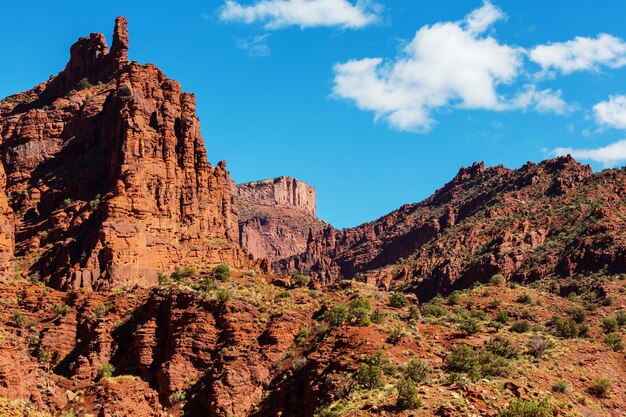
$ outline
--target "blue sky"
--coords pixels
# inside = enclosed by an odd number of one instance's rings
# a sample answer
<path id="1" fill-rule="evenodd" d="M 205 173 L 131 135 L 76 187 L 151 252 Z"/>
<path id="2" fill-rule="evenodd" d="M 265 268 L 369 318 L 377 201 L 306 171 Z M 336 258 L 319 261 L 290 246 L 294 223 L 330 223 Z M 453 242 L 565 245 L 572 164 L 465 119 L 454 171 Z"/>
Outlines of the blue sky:
<path id="1" fill-rule="evenodd" d="M 0 71 L 0 97 L 28 89 L 64 68 L 73 41 L 92 32 L 102 32 L 110 39 L 115 16 L 124 15 L 129 19 L 130 59 L 153 63 L 197 97 L 197 108 L 210 162 L 226 159 L 233 179 L 242 182 L 287 175 L 307 181 L 318 189 L 318 216 L 338 227 L 350 227 L 378 217 L 406 203 L 420 201 L 452 178 L 459 168 L 477 161 L 514 168 L 558 153 L 571 152 L 597 170 L 626 163 L 626 84 L 626 29 L 623 23 L 626 1 L 606 1 L 598 5 L 585 1 L 530 1 L 388 0 L 266 0 L 212 1 L 160 1 L 56 2 L 40 1 L 0 3 L 0 14 L 5 17 L 0 33 L 3 61 Z"/>

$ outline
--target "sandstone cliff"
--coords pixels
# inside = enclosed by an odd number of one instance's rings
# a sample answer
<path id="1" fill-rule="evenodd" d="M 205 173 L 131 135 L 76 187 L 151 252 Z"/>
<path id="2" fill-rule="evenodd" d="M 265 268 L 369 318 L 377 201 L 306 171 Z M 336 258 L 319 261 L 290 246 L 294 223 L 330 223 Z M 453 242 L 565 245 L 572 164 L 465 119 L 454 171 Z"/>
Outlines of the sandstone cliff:
<path id="1" fill-rule="evenodd" d="M 15 218 L 17 267 L 24 275 L 62 289 L 85 288 L 103 289 L 136 284 L 155 285 L 157 271 L 170 271 L 174 266 L 225 262 L 238 267 L 246 260 L 238 246 L 237 216 L 230 189 L 230 178 L 223 161 L 214 168 L 208 162 L 195 111 L 195 98 L 151 64 L 144 65 L 128 60 L 128 37 L 125 18 L 117 18 L 110 51 L 102 34 L 95 33 L 81 39 L 71 47 L 69 63 L 61 73 L 27 92 L 8 97 L 0 105 L 0 151 L 6 172 L 6 190 Z M 5 223 L 0 222 L 3 235 L 0 241 L 0 256 L 5 258 L 11 239 Z M 0 195 L 0 212 L 10 214 L 4 207 Z"/>
<path id="2" fill-rule="evenodd" d="M 239 227 L 240 245 L 257 258 L 266 258 L 273 261 L 302 253 L 306 248 L 306 243 L 310 233 L 315 233 L 329 226 L 316 218 L 316 190 L 311 186 L 294 178 L 280 177 L 275 179 L 232 185 L 239 214 Z"/>

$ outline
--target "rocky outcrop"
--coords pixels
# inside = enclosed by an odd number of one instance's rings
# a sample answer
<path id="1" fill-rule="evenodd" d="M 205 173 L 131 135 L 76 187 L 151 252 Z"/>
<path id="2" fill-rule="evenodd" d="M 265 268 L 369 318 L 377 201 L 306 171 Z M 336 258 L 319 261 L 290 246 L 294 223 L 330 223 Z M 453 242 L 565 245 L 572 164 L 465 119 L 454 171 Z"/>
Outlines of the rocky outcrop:
<path id="1" fill-rule="evenodd" d="M 238 247 L 237 213 L 230 190 L 230 177 L 223 161 L 213 168 L 208 162 L 195 111 L 195 98 L 151 64 L 144 65 L 128 60 L 128 37 L 125 18 L 117 18 L 110 51 L 102 34 L 92 34 L 72 45 L 69 63 L 59 75 L 27 92 L 8 97 L 0 105 L 1 154 L 7 177 L 6 188 L 15 217 L 16 245 L 23 274 L 62 289 L 83 288 L 99 290 L 126 285 L 153 285 L 159 271 L 167 272 L 177 265 L 200 265 L 222 262 L 241 267 L 247 259 Z M 0 257 L 9 245 L 8 238 L 0 241 Z"/>
<path id="2" fill-rule="evenodd" d="M 306 248 L 306 243 L 310 233 L 315 233 L 328 226 L 316 217 L 316 192 L 313 187 L 297 179 L 286 177 L 280 177 L 275 179 L 252 182 L 238 185 L 233 184 L 233 190 L 239 214 L 239 236 L 241 246 L 257 258 L 265 258 L 274 261 L 302 253 Z"/>
<path id="3" fill-rule="evenodd" d="M 570 157 L 562 157 L 536 164 L 530 162 L 517 170 L 510 170 L 500 166 L 487 169 L 482 163 L 461 169 L 455 178 L 422 203 L 407 205 L 375 221 L 344 231 L 329 228 L 312 235 L 303 254 L 275 262 L 274 268 L 285 272 L 296 269 L 309 273 L 322 283 L 331 283 L 340 278 L 356 278 L 387 287 L 407 287 L 425 299 L 479 282 L 484 282 L 497 273 L 518 281 L 532 281 L 542 277 L 570 277 L 580 273 L 626 273 L 626 240 L 622 232 L 626 226 L 626 170 L 607 170 L 594 174 L 589 166 L 580 165 Z"/>
<path id="4" fill-rule="evenodd" d="M 9 204 L 8 196 L 5 191 L 6 183 L 6 176 L 3 165 L 0 163 L 0 280 L 11 278 L 12 268 L 12 262 L 14 250 L 14 221 L 13 212 Z"/>

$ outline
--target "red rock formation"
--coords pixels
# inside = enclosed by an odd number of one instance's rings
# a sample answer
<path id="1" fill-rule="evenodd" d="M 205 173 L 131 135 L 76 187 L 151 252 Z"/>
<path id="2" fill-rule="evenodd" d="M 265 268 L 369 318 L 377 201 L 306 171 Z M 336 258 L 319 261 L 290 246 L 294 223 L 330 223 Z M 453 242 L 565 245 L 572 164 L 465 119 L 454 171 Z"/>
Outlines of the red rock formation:
<path id="1" fill-rule="evenodd" d="M 6 176 L 4 168 L 2 164 L 0 164 L 0 280 L 11 278 L 12 266 L 11 262 L 13 258 L 14 248 L 14 221 L 13 212 L 9 204 L 8 198 L 5 191 L 6 183 Z"/>
<path id="2" fill-rule="evenodd" d="M 274 261 L 304 252 L 309 234 L 320 230 L 328 226 L 316 217 L 316 190 L 311 186 L 294 178 L 280 177 L 272 180 L 257 181 L 233 186 L 233 191 L 239 214 L 240 245 L 257 258 L 265 258 Z"/>
<path id="3" fill-rule="evenodd" d="M 70 61 L 59 75 L 27 92 L 6 98 L 0 106 L 1 151 L 8 179 L 6 187 L 15 214 L 17 247 L 26 273 L 51 282 L 57 288 L 109 288 L 124 285 L 150 285 L 156 283 L 157 271 L 169 271 L 176 265 L 225 263 L 240 267 L 246 258 L 238 248 L 237 216 L 230 189 L 230 178 L 223 161 L 214 168 L 208 163 L 192 94 L 182 93 L 179 83 L 167 78 L 156 66 L 127 61 L 128 38 L 125 18 L 117 18 L 110 52 L 102 34 L 92 34 L 72 45 Z M 0 219 L 0 258 L 11 252 L 9 230 Z M 8 213 L 0 197 L 0 214 Z"/>
<path id="4" fill-rule="evenodd" d="M 622 232 L 626 227 L 626 170 L 609 170 L 594 174 L 588 166 L 580 165 L 570 157 L 562 157 L 537 164 L 529 163 L 518 170 L 509 170 L 503 167 L 486 168 L 483 163 L 461 169 L 455 178 L 422 203 L 407 205 L 375 221 L 344 231 L 338 231 L 330 228 L 313 235 L 309 241 L 305 253 L 274 263 L 274 269 L 286 271 L 297 269 L 310 273 L 320 281 L 330 283 L 339 278 L 358 278 L 388 286 L 409 286 L 423 298 L 486 281 L 494 274 L 501 274 L 510 279 L 528 281 L 548 276 L 569 277 L 576 274 L 604 271 L 612 273 L 626 272 L 626 238 Z"/>

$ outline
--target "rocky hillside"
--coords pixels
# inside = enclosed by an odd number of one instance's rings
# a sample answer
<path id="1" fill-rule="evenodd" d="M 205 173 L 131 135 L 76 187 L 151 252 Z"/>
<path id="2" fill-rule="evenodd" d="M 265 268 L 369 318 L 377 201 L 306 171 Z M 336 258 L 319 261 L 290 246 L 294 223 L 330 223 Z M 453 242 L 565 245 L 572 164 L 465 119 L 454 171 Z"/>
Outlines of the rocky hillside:
<path id="1" fill-rule="evenodd" d="M 225 262 L 238 267 L 246 261 L 238 246 L 237 216 L 230 189 L 230 178 L 223 162 L 214 167 L 209 165 L 195 110 L 195 97 L 182 91 L 179 83 L 167 78 L 156 66 L 129 62 L 126 20 L 118 17 L 110 51 L 102 34 L 96 33 L 80 39 L 71 47 L 69 64 L 58 75 L 26 92 L 5 98 L 0 105 L 0 152 L 4 166 L 0 181 L 7 193 L 0 195 L 0 229 L 3 233 L 0 243 L 0 259 L 5 261 L 15 251 L 17 273 L 60 289 L 92 288 L 100 290 L 135 284 L 146 286 L 156 284 L 158 271 L 171 272 L 174 266 Z M 5 267 L 5 275 L 14 273 Z"/>
<path id="2" fill-rule="evenodd" d="M 304 252 L 310 235 L 330 226 L 316 218 L 316 190 L 311 186 L 294 178 L 280 177 L 272 180 L 257 181 L 233 186 L 233 191 L 239 214 L 240 245 L 256 258 L 266 258 L 273 261 L 299 254 Z"/>
<path id="3" fill-rule="evenodd" d="M 514 171 L 501 166 L 486 168 L 483 163 L 461 169 L 454 179 L 421 203 L 407 205 L 375 221 L 344 231 L 329 228 L 314 235 L 308 243 L 306 253 L 274 263 L 275 268 L 287 271 L 298 269 L 325 283 L 354 278 L 389 288 L 402 288 L 415 293 L 422 299 L 428 299 L 439 293 L 446 294 L 455 289 L 466 288 L 477 282 L 486 282 L 492 275 L 501 274 L 507 279 L 520 282 L 531 282 L 541 278 L 573 277 L 578 274 L 626 272 L 626 169 L 604 171 L 594 174 L 590 167 L 579 164 L 570 157 L 562 157 L 537 164 L 529 163 Z"/>

